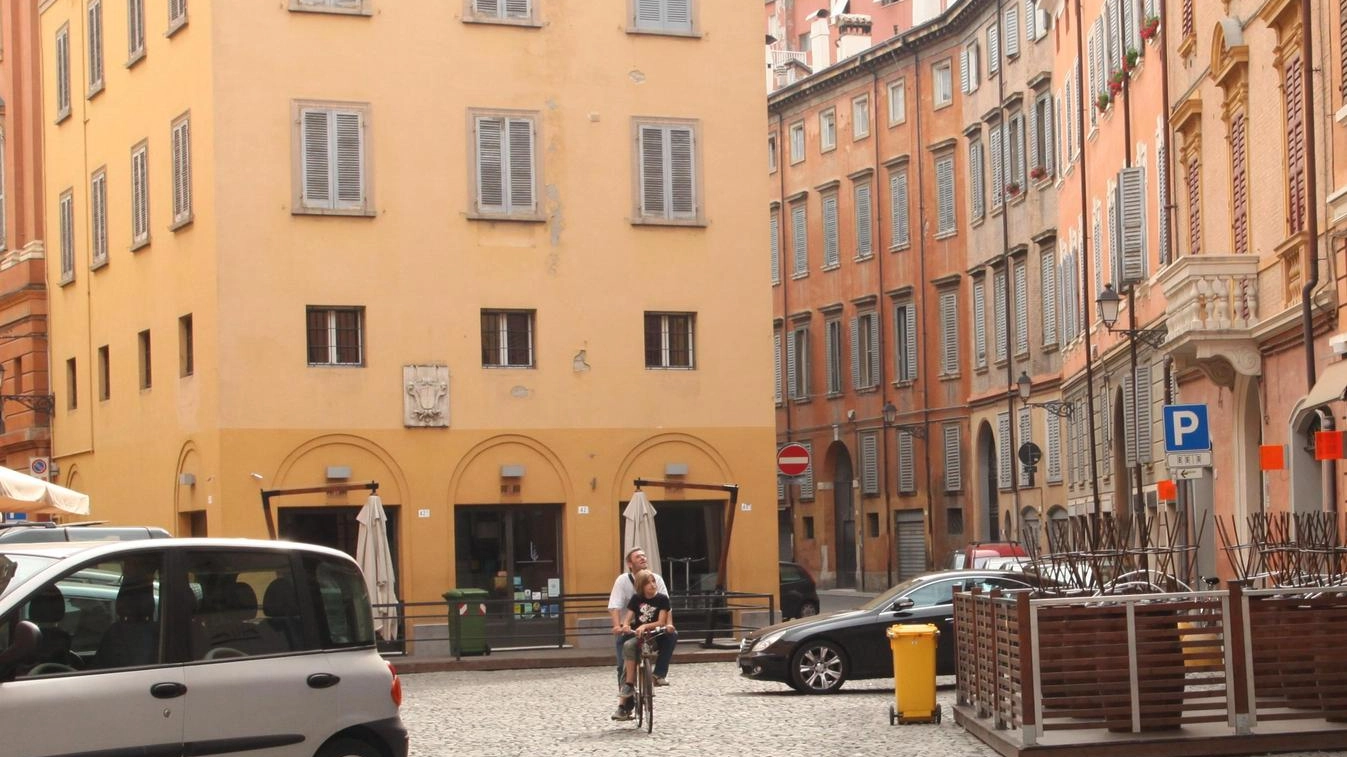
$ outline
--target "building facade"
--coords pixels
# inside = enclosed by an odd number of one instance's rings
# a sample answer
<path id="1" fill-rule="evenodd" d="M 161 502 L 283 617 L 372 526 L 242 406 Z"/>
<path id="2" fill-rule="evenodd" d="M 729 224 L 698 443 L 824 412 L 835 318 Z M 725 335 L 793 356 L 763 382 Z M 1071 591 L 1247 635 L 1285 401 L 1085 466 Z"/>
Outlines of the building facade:
<path id="1" fill-rule="evenodd" d="M 740 179 L 762 170 L 762 80 L 752 72 L 762 21 L 755 8 L 693 0 L 608 4 L 299 0 L 266 6 L 186 0 L 46 0 L 41 7 L 47 218 L 60 235 L 49 261 L 60 482 L 91 494 L 94 517 L 214 536 L 266 536 L 258 490 L 314 489 L 272 499 L 279 535 L 352 549 L 364 492 L 347 486 L 374 481 L 388 511 L 402 599 L 434 602 L 449 587 L 479 587 L 501 597 L 606 591 L 621 561 L 622 510 L 636 479 L 739 484 L 739 507 L 731 514 L 724 493 L 652 488 L 663 556 L 686 561 L 672 590 L 776 591 L 767 290 L 739 284 L 762 279 L 766 256 L 757 214 L 767 196 Z M 724 543 L 729 542 L 728 575 L 715 575 Z"/>

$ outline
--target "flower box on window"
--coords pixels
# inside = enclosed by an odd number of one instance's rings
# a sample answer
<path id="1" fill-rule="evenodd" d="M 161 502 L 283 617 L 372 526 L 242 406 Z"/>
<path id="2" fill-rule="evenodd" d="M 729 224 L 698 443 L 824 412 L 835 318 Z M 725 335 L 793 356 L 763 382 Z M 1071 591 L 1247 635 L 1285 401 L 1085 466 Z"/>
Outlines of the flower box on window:
<path id="1" fill-rule="evenodd" d="M 1095 105 L 1100 112 L 1107 110 L 1112 101 L 1111 93 L 1107 92 L 1099 92 L 1096 98 Z M 1110 85 L 1110 89 L 1112 89 L 1112 82 Z M 1119 90 L 1121 87 L 1119 84 Z"/>
<path id="2" fill-rule="evenodd" d="M 1005 190 L 1008 195 L 1012 197 L 1019 195 L 1022 190 L 1021 186 L 1016 182 L 1011 182 L 1005 185 Z"/>
<path id="3" fill-rule="evenodd" d="M 1160 19 L 1158 16 L 1152 15 L 1146 18 L 1139 32 L 1142 39 L 1148 42 L 1152 42 L 1157 38 Z"/>
<path id="4" fill-rule="evenodd" d="M 1030 170 L 1029 174 L 1032 179 L 1036 181 L 1042 180 L 1048 177 L 1048 172 L 1046 168 L 1042 166 L 1035 166 Z"/>

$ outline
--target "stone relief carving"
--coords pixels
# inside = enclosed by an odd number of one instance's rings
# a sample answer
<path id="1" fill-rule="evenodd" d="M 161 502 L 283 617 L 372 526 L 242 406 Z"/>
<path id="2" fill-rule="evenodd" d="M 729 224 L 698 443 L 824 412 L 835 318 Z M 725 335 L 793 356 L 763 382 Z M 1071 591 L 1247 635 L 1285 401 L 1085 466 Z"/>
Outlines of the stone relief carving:
<path id="1" fill-rule="evenodd" d="M 409 427 L 449 427 L 448 389 L 449 385 L 449 373 L 447 365 L 432 364 L 428 365 L 404 365 L 404 426 Z"/>

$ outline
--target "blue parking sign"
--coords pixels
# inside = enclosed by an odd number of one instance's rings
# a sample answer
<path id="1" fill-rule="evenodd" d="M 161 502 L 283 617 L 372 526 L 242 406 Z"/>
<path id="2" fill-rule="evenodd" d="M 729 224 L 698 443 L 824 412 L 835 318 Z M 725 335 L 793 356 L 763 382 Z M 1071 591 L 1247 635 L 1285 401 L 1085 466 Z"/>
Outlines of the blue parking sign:
<path id="1" fill-rule="evenodd" d="M 1168 405 L 1163 407 L 1163 421 L 1166 453 L 1192 452 L 1211 450 L 1211 438 L 1206 404 L 1188 404 L 1186 405 Z"/>

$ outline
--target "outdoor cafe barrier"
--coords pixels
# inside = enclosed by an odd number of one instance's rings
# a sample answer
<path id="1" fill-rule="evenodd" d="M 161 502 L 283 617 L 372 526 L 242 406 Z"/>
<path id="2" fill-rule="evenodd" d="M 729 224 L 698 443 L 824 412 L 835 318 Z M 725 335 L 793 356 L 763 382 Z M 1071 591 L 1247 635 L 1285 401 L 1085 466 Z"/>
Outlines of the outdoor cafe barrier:
<path id="1" fill-rule="evenodd" d="M 1201 724 L 1207 733 L 1244 736 L 1273 721 L 1318 721 L 1323 725 L 1347 721 L 1347 616 L 1347 586 L 1251 589 L 1233 583 L 1228 591 L 1033 599 L 1029 592 L 958 593 L 954 598 L 958 711 L 1001 732 L 1018 732 L 1018 746 L 1035 746 L 1050 731 L 1103 731 L 1132 734 L 1171 731 Z"/>
<path id="2" fill-rule="evenodd" d="M 466 655 L 489 654 L 491 650 L 580 646 L 611 649 L 611 622 L 607 611 L 608 593 L 558 595 L 538 602 L 504 598 L 475 597 L 434 602 L 404 602 L 374 605 L 375 623 L 392 618 L 400 630 L 397 640 L 380 640 L 378 647 L 383 654 L 462 658 Z M 716 639 L 732 639 L 778 620 L 774 595 L 730 591 L 707 593 L 671 593 L 674 621 L 682 641 L 701 639 L 703 646 L 716 646 Z"/>

